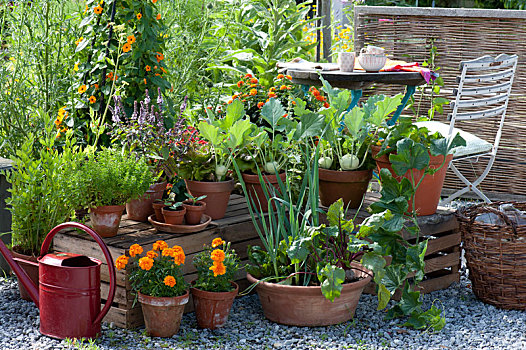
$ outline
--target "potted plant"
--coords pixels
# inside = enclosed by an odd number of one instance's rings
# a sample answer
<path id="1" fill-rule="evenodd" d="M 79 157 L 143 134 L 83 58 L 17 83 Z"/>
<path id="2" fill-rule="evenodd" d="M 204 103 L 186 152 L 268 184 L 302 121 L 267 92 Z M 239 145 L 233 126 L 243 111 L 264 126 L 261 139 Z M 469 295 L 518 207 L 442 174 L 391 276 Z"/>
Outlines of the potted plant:
<path id="1" fill-rule="evenodd" d="M 165 241 L 155 241 L 152 250 L 145 252 L 144 257 L 139 257 L 144 251 L 143 247 L 137 244 L 132 245 L 129 249 L 129 257 L 125 255 L 120 256 L 116 259 L 115 266 L 120 270 L 127 268 L 129 281 L 133 290 L 137 294 L 137 298 L 141 304 L 147 333 L 151 336 L 160 337 L 170 337 L 178 332 L 185 306 L 189 299 L 188 286 L 182 275 L 182 266 L 185 261 L 185 253 L 180 246 L 169 247 Z"/>
<path id="2" fill-rule="evenodd" d="M 380 131 L 378 144 L 372 147 L 373 156 L 376 161 L 378 171 L 385 168 L 398 178 L 408 178 L 416 190 L 414 197 L 410 202 L 409 208 L 414 208 L 418 215 L 431 215 L 435 213 L 438 205 L 443 184 L 448 166 L 456 147 L 465 146 L 465 141 L 458 133 L 453 137 L 447 138 L 438 133 L 431 134 L 427 128 L 416 126 L 410 117 L 401 117 L 398 123 Z"/>
<path id="3" fill-rule="evenodd" d="M 84 156 L 71 131 L 66 132 L 66 136 L 62 148 L 62 153 L 55 145 L 55 134 L 53 121 L 45 120 L 45 126 L 38 135 L 31 132 L 26 135 L 15 155 L 11 158 L 13 162 L 13 170 L 5 173 L 6 180 L 10 185 L 9 190 L 10 196 L 5 199 L 12 216 L 11 230 L 12 238 L 11 252 L 21 267 L 26 270 L 34 283 L 38 287 L 38 264 L 36 259 L 40 252 L 41 246 L 48 232 L 57 225 L 67 221 L 72 217 L 75 208 L 72 199 L 78 190 L 71 176 L 72 170 L 81 163 Z M 19 283 L 20 296 L 25 300 L 31 301 L 29 295 L 21 283 Z"/>
<path id="4" fill-rule="evenodd" d="M 177 202 L 182 202 L 186 198 L 185 195 L 186 186 L 184 181 L 176 176 L 173 176 L 167 184 L 161 199 L 156 199 L 152 202 L 152 206 L 156 217 L 156 221 L 160 222 L 164 222 L 164 217 L 162 212 L 162 208 L 168 205 L 171 205 Z"/>
<path id="5" fill-rule="evenodd" d="M 167 224 L 175 225 L 179 225 L 183 224 L 186 212 L 186 208 L 184 207 L 182 202 L 177 202 L 172 204 L 171 202 L 165 202 L 166 206 L 162 208 L 162 213 L 164 220 Z"/>
<path id="6" fill-rule="evenodd" d="M 402 94 L 391 97 L 380 95 L 371 96 L 362 107 L 356 106 L 349 111 L 350 91 L 333 89 L 327 81 L 320 77 L 324 85 L 323 89 L 326 93 L 330 103 L 328 107 L 324 107 L 316 112 L 325 116 L 325 122 L 319 133 L 320 153 L 319 164 L 320 196 L 321 204 L 327 207 L 339 198 L 343 198 L 345 204 L 352 208 L 357 208 L 361 205 L 363 197 L 367 190 L 368 184 L 372 177 L 372 167 L 369 149 L 372 140 L 374 140 L 379 127 L 385 123 L 390 113 L 396 110 L 402 99 Z M 305 103 L 300 100 L 296 100 L 295 113 L 300 117 L 312 112 L 305 108 Z M 315 88 L 312 93 L 316 94 Z"/>
<path id="7" fill-rule="evenodd" d="M 95 231 L 103 237 L 116 236 L 125 204 L 131 199 L 141 197 L 156 179 L 149 167 L 145 158 L 136 158 L 127 153 L 110 149 L 103 149 L 95 154 L 91 154 L 88 158 L 77 170 L 76 174 L 78 189 L 80 196 L 80 206 L 89 208 L 91 223 Z"/>
<path id="8" fill-rule="evenodd" d="M 189 148 L 179 164 L 178 175 L 185 179 L 188 191 L 191 195 L 198 197 L 204 195 L 208 196 L 203 201 L 207 203 L 205 213 L 215 220 L 224 217 L 230 196 L 234 186 L 233 178 L 228 178 L 228 173 L 232 162 L 231 153 L 236 156 L 246 143 L 250 142 L 251 124 L 249 120 L 244 119 L 245 113 L 241 101 L 236 100 L 228 105 L 224 118 L 215 114 L 211 110 L 206 109 L 207 115 L 205 120 L 201 120 L 197 125 L 198 130 L 192 129 L 185 142 Z"/>
<path id="9" fill-rule="evenodd" d="M 203 200 L 208 196 L 204 195 L 197 197 L 192 196 L 188 193 L 185 194 L 188 198 L 187 200 L 183 201 L 183 205 L 186 210 L 185 218 L 186 224 L 191 225 L 195 225 L 200 223 L 202 216 L 206 209 L 206 204 Z"/>
<path id="10" fill-rule="evenodd" d="M 159 88 L 157 101 L 152 102 L 147 89 L 145 93 L 144 101 L 135 101 L 133 112 L 127 116 L 120 96 L 114 96 L 114 106 L 110 107 L 113 124 L 110 131 L 113 143 L 132 153 L 138 158 L 146 158 L 153 174 L 159 177 L 158 181 L 150 186 L 143 195 L 126 203 L 126 210 L 129 219 L 146 222 L 149 216 L 154 213 L 152 202 L 161 198 L 168 182 L 175 176 L 177 162 L 181 154 L 185 153 L 185 147 L 180 141 L 183 137 L 185 121 L 181 115 L 177 116 L 168 115 L 163 106 L 163 98 Z"/>
<path id="11" fill-rule="evenodd" d="M 215 329 L 223 326 L 227 322 L 229 313 L 234 300 L 238 293 L 239 287 L 233 280 L 239 265 L 239 259 L 236 253 L 230 246 L 230 242 L 225 242 L 220 238 L 215 238 L 212 242 L 210 246 L 205 246 L 205 249 L 194 257 L 193 263 L 197 270 L 198 274 L 197 280 L 193 281 L 191 290 L 198 326 L 202 328 Z"/>

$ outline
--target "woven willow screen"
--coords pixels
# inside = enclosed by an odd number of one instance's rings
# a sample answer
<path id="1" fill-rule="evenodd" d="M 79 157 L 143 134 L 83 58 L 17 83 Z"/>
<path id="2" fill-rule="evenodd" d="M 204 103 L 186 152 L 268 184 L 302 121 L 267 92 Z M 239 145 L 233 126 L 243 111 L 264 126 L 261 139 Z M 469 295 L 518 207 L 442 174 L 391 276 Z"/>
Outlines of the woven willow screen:
<path id="1" fill-rule="evenodd" d="M 508 107 L 505 125 L 495 164 L 490 173 L 482 184 L 481 189 L 492 197 L 502 198 L 504 194 L 526 197 L 526 105 L 526 27 L 526 11 L 462 9 L 451 9 L 356 6 L 355 11 L 355 51 L 359 52 L 362 47 L 369 44 L 384 47 L 391 58 L 420 62 L 429 59 L 430 51 L 433 44 L 437 49 L 436 66 L 441 68 L 437 71 L 444 80 L 445 85 L 439 95 L 452 100 L 451 90 L 458 85 L 456 78 L 459 74 L 459 61 L 476 58 L 485 55 L 495 56 L 502 53 L 519 55 L 519 62 Z M 459 124 L 462 129 L 469 131 L 488 141 L 493 142 L 498 121 L 483 119 Z M 472 180 L 485 169 L 486 161 L 481 158 L 478 163 L 465 162 L 460 168 Z M 444 188 L 455 189 L 464 187 L 452 172 L 448 171 Z M 401 92 L 400 87 L 387 86 L 375 89 L 375 93 L 393 94 Z M 443 114 L 434 117 L 445 122 L 450 111 L 449 106 L 445 106 Z M 426 114 L 430 104 L 420 106 L 420 115 Z M 416 101 L 419 101 L 419 91 L 416 92 Z"/>

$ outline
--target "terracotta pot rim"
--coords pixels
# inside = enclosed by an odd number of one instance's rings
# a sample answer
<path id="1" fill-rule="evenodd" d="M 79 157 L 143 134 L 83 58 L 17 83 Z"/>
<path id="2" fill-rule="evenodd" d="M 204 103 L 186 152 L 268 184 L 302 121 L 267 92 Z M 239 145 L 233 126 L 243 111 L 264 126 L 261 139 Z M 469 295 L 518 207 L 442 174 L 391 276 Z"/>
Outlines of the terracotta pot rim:
<path id="1" fill-rule="evenodd" d="M 190 288 L 191 293 L 192 295 L 196 295 L 199 297 L 212 300 L 223 300 L 230 299 L 233 297 L 237 296 L 238 292 L 239 292 L 239 288 L 238 284 L 232 281 L 229 282 L 236 288 L 234 290 L 227 292 L 218 292 L 206 291 L 193 287 Z M 194 284 L 195 280 L 192 282 L 192 286 Z"/>
<path id="2" fill-rule="evenodd" d="M 185 180 L 187 185 L 198 184 L 203 187 L 202 191 L 210 193 L 221 192 L 228 192 L 234 190 L 234 179 L 230 178 L 229 180 L 214 182 L 216 181 L 203 181 L 189 180 Z"/>
<path id="3" fill-rule="evenodd" d="M 186 209 L 183 205 L 182 209 L 175 210 L 165 209 L 168 206 L 164 206 L 162 209 L 163 216 L 164 215 L 168 214 L 169 217 L 171 214 L 178 215 L 184 215 L 185 212 L 186 214 Z"/>
<path id="4" fill-rule="evenodd" d="M 319 168 L 319 180 L 323 181 L 340 183 L 341 182 L 367 182 L 371 181 L 373 169 L 359 170 L 334 170 Z"/>
<path id="5" fill-rule="evenodd" d="M 93 211 L 104 212 L 112 212 L 123 211 L 125 208 L 125 204 L 121 205 L 106 205 L 95 207 L 89 208 L 90 213 L 91 212 Z"/>
<path id="6" fill-rule="evenodd" d="M 321 292 L 321 286 L 302 286 L 284 285 L 273 283 L 261 281 L 257 279 L 247 272 L 247 278 L 250 283 L 258 283 L 257 288 L 261 286 L 266 289 L 273 289 L 279 293 L 288 293 L 294 291 L 300 292 L 300 293 L 305 295 L 309 294 L 313 295 L 314 294 L 324 295 Z M 364 271 L 357 270 L 364 278 L 354 282 L 348 283 L 343 284 L 343 289 L 353 289 L 365 287 L 372 279 L 372 271 L 364 267 L 360 264 L 352 262 L 352 265 L 364 270 Z M 366 270 L 369 274 L 365 273 Z"/>
<path id="7" fill-rule="evenodd" d="M 168 297 L 155 297 L 144 294 L 139 291 L 138 294 L 138 298 L 139 302 L 155 306 L 175 306 L 187 304 L 189 300 L 190 291 L 185 289 L 185 294 L 180 296 Z"/>
<path id="8" fill-rule="evenodd" d="M 182 202 L 183 204 L 186 208 L 197 208 L 201 209 L 202 208 L 206 208 L 206 202 L 202 201 L 203 200 L 196 201 L 196 203 L 200 203 L 200 205 L 196 205 L 192 204 L 191 205 L 191 200 L 186 200 Z M 189 201 L 190 203 L 188 203 Z"/>
<path id="9" fill-rule="evenodd" d="M 285 172 L 282 172 L 278 174 L 278 175 L 274 174 L 267 174 L 263 173 L 262 175 L 264 179 L 272 183 L 277 183 L 277 176 L 279 175 L 279 176 L 282 180 L 283 181 L 286 177 L 287 173 Z M 248 183 L 260 183 L 259 180 L 259 175 L 257 174 L 253 175 L 255 174 L 242 173 L 242 177 L 245 182 Z"/>

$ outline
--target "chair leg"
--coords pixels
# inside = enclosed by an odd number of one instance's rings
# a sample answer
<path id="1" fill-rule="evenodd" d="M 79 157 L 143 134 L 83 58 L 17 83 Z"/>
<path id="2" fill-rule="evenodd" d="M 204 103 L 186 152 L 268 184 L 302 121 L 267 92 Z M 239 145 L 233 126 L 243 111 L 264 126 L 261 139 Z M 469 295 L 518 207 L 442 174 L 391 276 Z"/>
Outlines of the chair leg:
<path id="1" fill-rule="evenodd" d="M 495 154 L 491 154 L 490 158 L 486 167 L 484 171 L 479 178 L 472 182 L 462 175 L 456 166 L 451 161 L 450 167 L 458 178 L 465 184 L 468 186 L 461 189 L 449 196 L 440 203 L 442 204 L 446 204 L 457 198 L 463 194 L 467 193 L 471 191 L 477 195 L 487 203 L 491 203 L 491 200 L 487 196 L 483 194 L 481 190 L 476 187 L 487 177 L 487 176 L 494 162 L 495 158 Z"/>

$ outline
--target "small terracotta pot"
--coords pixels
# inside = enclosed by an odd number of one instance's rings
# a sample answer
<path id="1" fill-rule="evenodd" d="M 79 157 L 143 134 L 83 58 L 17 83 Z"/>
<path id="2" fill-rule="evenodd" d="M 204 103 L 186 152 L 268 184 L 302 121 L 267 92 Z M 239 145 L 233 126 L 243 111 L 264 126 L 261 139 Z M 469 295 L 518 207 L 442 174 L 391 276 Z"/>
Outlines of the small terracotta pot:
<path id="1" fill-rule="evenodd" d="M 344 284 L 341 293 L 340 297 L 331 302 L 323 296 L 320 286 L 293 286 L 259 281 L 247 273 L 247 278 L 250 283 L 258 283 L 256 289 L 266 318 L 277 323 L 296 326 L 325 326 L 345 322 L 353 318 L 358 302 L 364 288 L 371 280 L 372 272 L 357 263 L 351 264 L 359 270 L 354 270 L 357 277 L 363 278 L 353 283 Z"/>
<path id="2" fill-rule="evenodd" d="M 447 155 L 445 165 L 433 175 L 426 175 L 417 190 L 415 196 L 415 208 L 418 216 L 432 215 L 432 214 L 436 213 L 437 207 L 440 200 L 440 196 L 448 167 L 454 155 Z M 378 173 L 383 168 L 387 168 L 399 182 L 403 178 L 408 178 L 411 182 L 411 172 L 409 171 L 401 177 L 395 173 L 391 165 L 388 154 L 377 157 L 381 147 L 372 144 L 371 149 L 373 157 L 376 161 Z M 430 156 L 430 168 L 436 169 L 442 164 L 443 156 Z M 419 182 L 425 171 L 414 169 L 414 176 L 415 184 Z M 412 200 L 408 201 L 409 211 L 412 211 Z"/>
<path id="3" fill-rule="evenodd" d="M 162 208 L 166 206 L 164 202 L 162 201 L 152 202 L 152 207 L 154 211 L 156 219 L 156 221 L 160 222 L 164 222 L 164 217 L 162 212 Z"/>
<path id="4" fill-rule="evenodd" d="M 177 333 L 179 329 L 185 306 L 188 302 L 189 298 L 189 293 L 187 290 L 184 295 L 176 297 L 154 297 L 138 293 L 138 299 L 141 304 L 143 314 L 145 323 L 146 331 L 150 336 L 159 337 L 170 337 Z"/>
<path id="5" fill-rule="evenodd" d="M 268 212 L 268 202 L 263 190 L 263 188 L 259 180 L 259 176 L 257 175 L 242 173 L 242 178 L 246 185 L 249 197 L 255 205 L 257 209 L 261 212 Z M 269 196 L 273 197 L 270 191 L 270 186 L 273 186 L 277 193 L 279 190 L 279 186 L 277 178 L 277 175 L 263 174 L 263 178 L 266 183 L 267 192 L 269 192 Z M 286 180 L 286 173 L 284 172 L 279 174 L 280 179 L 284 183 Z M 273 204 L 274 211 L 275 209 L 275 201 Z"/>
<path id="6" fill-rule="evenodd" d="M 21 268 L 26 272 L 39 292 L 39 267 L 37 257 L 33 256 L 30 256 L 18 253 L 10 249 L 11 254 Z M 20 281 L 18 281 L 19 292 L 22 299 L 28 301 L 33 301 L 30 296 L 26 289 Z"/>
<path id="7" fill-rule="evenodd" d="M 196 205 L 192 204 L 192 200 L 188 200 L 183 202 L 183 205 L 185 209 L 186 207 L 185 221 L 187 225 L 195 225 L 200 223 L 201 222 L 201 218 L 206 209 L 206 203 L 203 201 L 196 201 Z"/>
<path id="8" fill-rule="evenodd" d="M 156 183 L 150 186 L 150 189 L 146 191 L 144 195 L 138 199 L 131 200 L 130 202 L 126 204 L 126 211 L 128 215 L 128 219 L 143 222 L 148 222 L 148 217 L 154 213 L 152 205 L 153 201 L 157 199 L 161 199 L 167 184 L 167 182 L 163 182 L 161 183 Z"/>
<path id="9" fill-rule="evenodd" d="M 205 210 L 205 214 L 209 215 L 213 220 L 217 220 L 223 218 L 226 212 L 231 193 L 234 188 L 234 180 L 230 178 L 230 180 L 218 182 L 209 182 L 201 181 L 185 180 L 188 192 L 195 197 L 206 195 L 207 197 L 203 200 L 207 205 Z"/>
<path id="10" fill-rule="evenodd" d="M 96 232 L 102 237 L 112 237 L 116 235 L 118 231 L 123 212 L 125 208 L 125 205 L 113 205 L 111 206 L 102 206 L 90 209 L 90 216 L 91 224 Z"/>
<path id="11" fill-rule="evenodd" d="M 359 207 L 367 190 L 369 182 L 372 177 L 372 170 L 362 170 L 338 171 L 319 168 L 319 190 L 320 200 L 322 205 L 328 207 L 342 197 L 345 208 L 349 202 L 349 208 L 355 209 Z"/>
<path id="12" fill-rule="evenodd" d="M 200 328 L 215 329 L 221 327 L 226 324 L 230 310 L 234 300 L 238 293 L 239 287 L 235 282 L 231 282 L 235 289 L 229 292 L 211 292 L 205 291 L 195 288 L 190 288 L 192 295 L 195 312 L 198 325 Z"/>
<path id="13" fill-rule="evenodd" d="M 162 214 L 164 218 L 166 224 L 179 225 L 183 224 L 184 219 L 186 212 L 186 208 L 182 207 L 182 209 L 178 210 L 169 210 L 167 206 L 166 206 L 162 208 Z"/>

